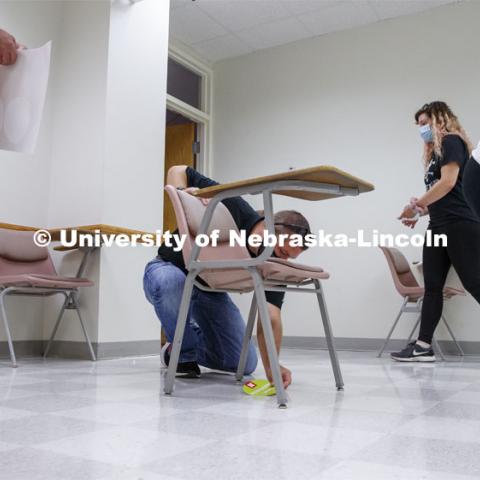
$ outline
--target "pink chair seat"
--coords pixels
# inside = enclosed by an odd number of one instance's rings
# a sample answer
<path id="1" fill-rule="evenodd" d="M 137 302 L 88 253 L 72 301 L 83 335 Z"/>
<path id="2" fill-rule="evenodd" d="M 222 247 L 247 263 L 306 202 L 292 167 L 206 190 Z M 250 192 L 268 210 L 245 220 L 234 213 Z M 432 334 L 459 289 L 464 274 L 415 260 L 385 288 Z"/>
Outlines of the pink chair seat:
<path id="1" fill-rule="evenodd" d="M 81 315 L 78 301 L 75 295 L 79 288 L 94 286 L 93 282 L 88 279 L 58 275 L 47 248 L 37 246 L 34 241 L 34 231 L 0 229 L 0 317 L 5 327 L 11 360 L 13 367 L 17 366 L 14 348 L 5 307 L 5 297 L 10 294 L 35 295 L 43 295 L 64 294 L 65 298 L 51 336 L 44 353 L 46 358 L 56 332 L 66 309 L 74 309 L 78 316 L 92 360 L 96 360 L 96 357 Z"/>
<path id="2" fill-rule="evenodd" d="M 380 247 L 386 258 L 396 288 L 398 292 L 402 297 L 407 298 L 409 302 L 415 302 L 424 296 L 425 292 L 424 287 L 420 286 L 417 281 L 405 256 L 398 250 L 394 248 Z M 465 295 L 464 290 L 446 286 L 443 291 L 444 297 L 449 298 L 458 295 Z"/>
<path id="3" fill-rule="evenodd" d="M 2 275 L 0 277 L 0 286 L 4 287 L 17 286 L 15 287 L 59 288 L 64 288 L 69 289 L 82 287 L 93 286 L 94 282 L 84 278 L 69 277 L 54 275 L 32 274 L 24 273 L 26 274 Z"/>
<path id="4" fill-rule="evenodd" d="M 280 259 L 271 258 L 258 267 L 264 281 L 269 285 L 281 285 L 294 283 L 298 285 L 306 281 L 313 279 L 329 279 L 329 274 L 322 269 Z M 202 271 L 200 276 L 211 288 L 218 289 L 226 289 L 244 292 L 249 292 L 254 290 L 253 282 L 249 272 L 241 268 L 231 268 L 233 269 L 215 270 L 206 269 Z"/>
<path id="5" fill-rule="evenodd" d="M 419 286 L 417 287 L 403 287 L 404 296 L 408 296 L 409 301 L 412 302 L 416 301 L 424 296 L 425 292 L 424 287 Z M 451 298 L 457 295 L 461 295 L 465 296 L 466 295 L 464 290 L 458 289 L 451 287 L 445 287 L 443 290 L 443 295 L 447 298 Z"/>

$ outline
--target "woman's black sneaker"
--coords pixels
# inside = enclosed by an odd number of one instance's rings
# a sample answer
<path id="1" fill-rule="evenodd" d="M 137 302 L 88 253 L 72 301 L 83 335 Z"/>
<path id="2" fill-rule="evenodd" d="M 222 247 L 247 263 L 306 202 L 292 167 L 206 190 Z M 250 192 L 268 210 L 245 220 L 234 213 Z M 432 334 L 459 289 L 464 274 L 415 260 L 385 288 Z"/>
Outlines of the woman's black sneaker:
<path id="1" fill-rule="evenodd" d="M 200 378 L 201 372 L 197 362 L 179 362 L 177 366 L 176 376 L 184 378 Z M 163 366 L 168 367 L 170 359 L 171 347 L 171 343 L 167 342 L 161 349 L 160 359 Z"/>
<path id="2" fill-rule="evenodd" d="M 416 342 L 411 342 L 402 351 L 398 352 L 391 352 L 391 358 L 397 361 L 406 362 L 434 362 L 436 359 L 433 350 L 430 348 L 424 348 L 416 344 Z"/>

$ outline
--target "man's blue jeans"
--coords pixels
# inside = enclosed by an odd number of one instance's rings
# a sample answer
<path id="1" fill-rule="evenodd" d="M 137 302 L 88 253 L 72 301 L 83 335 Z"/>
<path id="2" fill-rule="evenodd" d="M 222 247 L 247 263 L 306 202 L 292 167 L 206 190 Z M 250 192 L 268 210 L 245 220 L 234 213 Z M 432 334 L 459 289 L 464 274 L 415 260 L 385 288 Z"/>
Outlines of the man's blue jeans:
<path id="1" fill-rule="evenodd" d="M 227 293 L 204 292 L 194 286 L 180 356 L 180 362 L 196 361 L 200 365 L 214 369 L 229 371 L 236 371 L 241 351 L 243 337 L 245 332 L 245 324 L 237 307 Z M 157 258 L 147 264 L 144 274 L 144 291 L 147 299 L 154 307 L 156 313 L 165 331 L 166 336 L 169 342 L 173 341 L 182 294 L 186 277 L 183 271 L 171 263 Z M 247 358 L 245 373 L 250 375 L 255 369 L 258 361 L 255 348 L 251 341 Z"/>

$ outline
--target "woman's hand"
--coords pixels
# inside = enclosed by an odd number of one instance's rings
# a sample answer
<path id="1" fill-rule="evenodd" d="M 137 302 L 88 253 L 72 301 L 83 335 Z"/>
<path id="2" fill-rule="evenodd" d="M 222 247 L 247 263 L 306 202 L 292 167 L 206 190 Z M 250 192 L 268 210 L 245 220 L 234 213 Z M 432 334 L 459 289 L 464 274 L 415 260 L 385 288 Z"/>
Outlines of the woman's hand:
<path id="1" fill-rule="evenodd" d="M 405 206 L 402 212 L 399 217 L 397 217 L 400 221 L 401 219 L 402 224 L 408 227 L 413 229 L 415 226 L 418 220 L 419 214 L 417 210 L 410 204 L 406 206 Z"/>
<path id="2" fill-rule="evenodd" d="M 419 213 L 420 216 L 423 216 L 428 214 L 428 207 L 422 207 L 417 203 L 419 198 L 413 197 L 410 200 L 410 206 Z"/>

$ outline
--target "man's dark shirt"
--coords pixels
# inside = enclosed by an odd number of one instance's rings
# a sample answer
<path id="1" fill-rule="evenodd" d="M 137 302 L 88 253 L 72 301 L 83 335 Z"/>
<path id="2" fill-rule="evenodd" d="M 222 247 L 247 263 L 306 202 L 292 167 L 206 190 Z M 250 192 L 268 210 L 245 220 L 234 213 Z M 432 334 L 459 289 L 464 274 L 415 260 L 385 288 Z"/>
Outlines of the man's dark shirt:
<path id="1" fill-rule="evenodd" d="M 221 201 L 226 206 L 233 218 L 239 230 L 245 230 L 248 238 L 251 231 L 256 224 L 263 219 L 245 200 L 240 197 L 232 197 Z M 170 262 L 179 268 L 187 275 L 182 252 L 174 250 L 174 245 L 170 246 L 162 245 L 158 250 L 158 255 L 164 260 Z M 211 186 L 218 185 L 218 182 L 204 176 L 191 167 L 186 167 L 187 187 L 207 188 Z M 280 292 L 266 291 L 266 296 L 267 302 L 281 308 L 284 298 L 285 292 Z M 178 233 L 177 229 L 174 233 Z M 253 257 L 255 255 L 250 252 Z"/>

